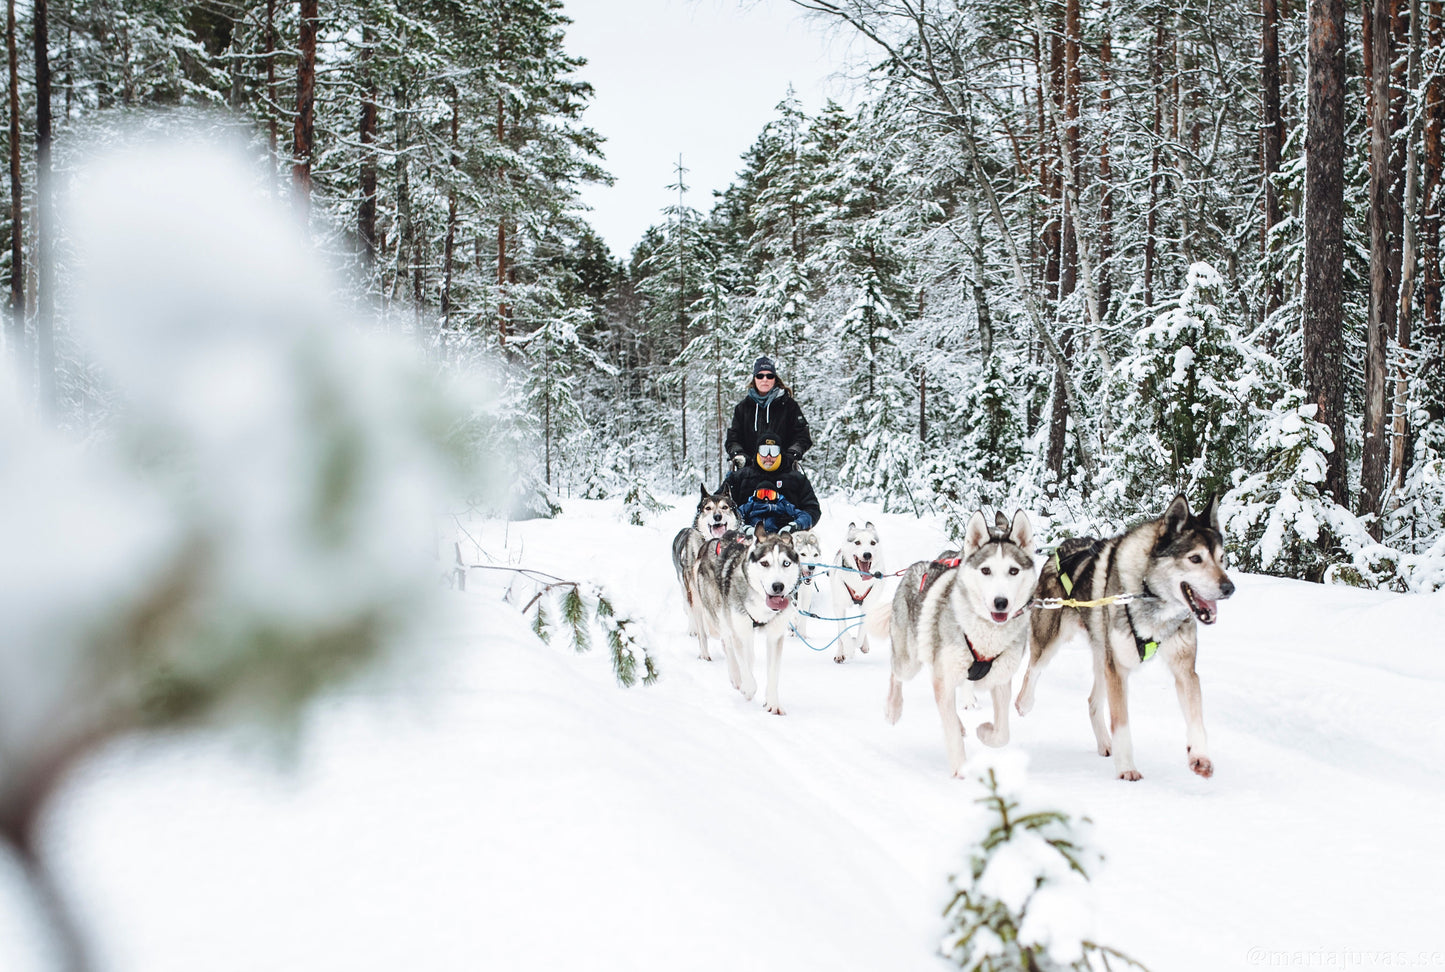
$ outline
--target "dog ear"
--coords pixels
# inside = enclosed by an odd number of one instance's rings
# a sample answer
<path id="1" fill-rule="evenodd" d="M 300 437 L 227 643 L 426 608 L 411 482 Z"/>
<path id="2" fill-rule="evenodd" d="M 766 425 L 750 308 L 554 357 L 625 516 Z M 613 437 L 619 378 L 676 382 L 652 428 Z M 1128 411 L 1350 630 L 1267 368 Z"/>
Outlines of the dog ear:
<path id="1" fill-rule="evenodd" d="M 851 531 L 856 530 L 856 522 L 850 521 L 848 525 L 848 530 Z"/>
<path id="2" fill-rule="evenodd" d="M 990 532 L 986 519 L 981 511 L 975 511 L 968 522 L 965 532 L 963 555 L 967 557 L 990 540 Z"/>
<path id="3" fill-rule="evenodd" d="M 1210 527 L 1217 532 L 1221 532 L 1219 512 L 1220 512 L 1220 496 L 1216 493 L 1209 496 L 1206 505 L 1201 517 L 1206 520 Z"/>
<path id="4" fill-rule="evenodd" d="M 1020 509 L 1016 511 L 1008 535 L 1013 542 L 1026 551 L 1032 552 L 1033 542 L 1033 531 L 1031 523 L 1026 513 Z"/>
<path id="5" fill-rule="evenodd" d="M 871 521 L 867 521 L 864 528 L 865 530 L 874 531 L 877 529 Z"/>
<path id="6" fill-rule="evenodd" d="M 1191 515 L 1187 499 L 1184 494 L 1180 492 L 1166 510 L 1163 516 L 1165 534 L 1169 535 L 1176 534 L 1182 531 Z"/>
<path id="7" fill-rule="evenodd" d="M 754 540 L 761 540 L 768 534 L 764 523 L 760 521 L 756 526 L 755 524 L 753 536 Z"/>
<path id="8" fill-rule="evenodd" d="M 1000 511 L 996 511 L 995 516 L 995 531 L 1006 536 L 1010 528 L 1009 519 Z"/>
<path id="9" fill-rule="evenodd" d="M 700 484 L 701 499 L 704 501 L 708 500 L 711 496 L 706 485 L 704 484 Z"/>

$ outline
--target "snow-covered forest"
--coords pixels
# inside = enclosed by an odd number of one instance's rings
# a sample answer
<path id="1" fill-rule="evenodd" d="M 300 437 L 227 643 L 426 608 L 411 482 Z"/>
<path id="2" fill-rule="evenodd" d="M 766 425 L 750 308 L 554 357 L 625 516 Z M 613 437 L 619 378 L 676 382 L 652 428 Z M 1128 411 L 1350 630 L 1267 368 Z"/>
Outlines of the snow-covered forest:
<path id="1" fill-rule="evenodd" d="M 1219 967 L 1244 955 L 1300 955 L 1341 896 L 1358 895 L 1339 944 L 1440 965 L 1412 855 L 1441 856 L 1429 819 L 1437 800 L 1439 652 L 1432 642 L 1445 586 L 1445 249 L 1445 10 L 1439 0 L 1121 3 L 1104 0 L 783 0 L 866 52 L 849 104 L 810 105 L 786 89 L 724 190 L 702 199 L 679 159 L 668 206 L 627 253 L 614 253 L 589 224 L 582 187 L 609 180 L 606 133 L 589 128 L 589 65 L 570 51 L 563 0 L 7 0 L 9 206 L 0 213 L 0 274 L 9 283 L 0 418 L 0 968 L 202 968 L 219 948 L 175 943 L 170 917 L 188 913 L 218 941 L 258 902 L 216 874 L 249 874 L 274 909 L 272 935 L 235 943 L 214 967 L 257 968 L 290 941 L 301 967 L 548 967 L 687 968 L 715 910 L 744 925 L 753 896 L 798 916 L 759 933 L 773 967 L 935 968 L 942 957 L 964 968 Z M 1197 510 L 1215 493 L 1239 594 L 1200 650 L 1206 696 L 1220 699 L 1220 779 L 1196 780 L 1155 734 L 1139 733 L 1151 835 L 1081 736 L 1086 662 L 1068 658 L 1020 740 L 1045 788 L 1042 804 L 1013 754 L 970 762 L 965 785 L 944 776 L 920 678 L 907 727 L 887 736 L 879 713 L 887 647 L 840 667 L 789 640 L 790 717 L 763 730 L 688 636 L 666 542 L 728 467 L 723 434 L 762 354 L 803 407 L 815 442 L 801 463 L 821 499 L 825 557 L 848 518 L 880 524 L 897 569 L 955 543 L 975 509 L 1028 510 L 1041 542 L 1117 532 L 1186 493 Z M 199 752 L 254 731 L 305 781 L 287 798 L 236 785 L 255 822 L 283 813 L 269 838 L 211 819 L 231 784 L 197 773 L 195 794 L 148 790 L 147 766 L 199 726 Z M 389 920 L 425 898 L 453 965 L 388 935 Z M 1366 821 L 1382 784 L 1410 826 L 1364 830 L 1347 854 L 1321 805 Z M 338 952 L 314 900 L 348 897 L 372 920 Z M 1264 814 L 1292 821 L 1277 873 L 1245 879 L 1277 846 L 1232 822 Z M 376 899 L 365 874 L 328 885 L 374 839 L 392 879 Z M 1173 699 L 1156 664 L 1138 712 L 1177 728 Z M 154 808 L 177 796 L 201 824 L 157 842 Z M 741 968 L 759 949 L 724 935 L 709 967 Z M 1201 951 L 1184 913 L 1232 928 Z M 313 842 L 292 843 L 286 811 L 314 818 Z M 557 907 L 579 874 L 600 901 Z M 759 838 L 778 870 L 736 864 Z M 878 927 L 849 917 L 881 886 Z M 468 890 L 495 905 L 474 934 Z M 879 793 L 906 796 L 917 833 Z M 142 895 L 125 876 L 165 871 Z M 443 698 L 432 723 L 403 716 Z"/>
<path id="2" fill-rule="evenodd" d="M 1033 508 L 1058 529 L 1107 529 L 1156 510 L 1176 492 L 1223 492 L 1232 552 L 1250 570 L 1422 591 L 1445 584 L 1445 365 L 1442 361 L 1440 191 L 1445 104 L 1440 13 L 1431 3 L 1313 4 L 919 3 L 896 0 L 798 0 L 817 17 L 861 37 L 874 62 L 850 111 L 831 103 L 810 111 L 787 91 L 719 198 L 700 200 L 677 172 L 677 198 L 628 254 L 612 254 L 588 226 L 578 187 L 607 177 L 604 146 L 586 124 L 587 65 L 568 53 L 566 7 L 552 0 L 318 3 L 38 3 L 16 4 L 11 59 L 11 304 L 7 343 L 26 356 L 34 397 L 65 425 L 83 427 L 105 415 L 107 392 L 67 343 L 66 241 L 48 232 L 44 204 L 76 163 L 76 146 L 142 109 L 186 105 L 245 138 L 272 174 L 270 191 L 306 209 L 312 233 L 350 272 L 349 298 L 382 306 L 395 327 L 416 333 L 442 370 L 492 363 L 507 384 L 499 434 L 519 463 L 512 513 L 548 511 L 557 497 L 644 494 L 722 478 L 722 432 L 756 355 L 771 354 L 819 434 L 806 468 L 817 486 L 896 509 L 961 516 L 982 503 Z"/>

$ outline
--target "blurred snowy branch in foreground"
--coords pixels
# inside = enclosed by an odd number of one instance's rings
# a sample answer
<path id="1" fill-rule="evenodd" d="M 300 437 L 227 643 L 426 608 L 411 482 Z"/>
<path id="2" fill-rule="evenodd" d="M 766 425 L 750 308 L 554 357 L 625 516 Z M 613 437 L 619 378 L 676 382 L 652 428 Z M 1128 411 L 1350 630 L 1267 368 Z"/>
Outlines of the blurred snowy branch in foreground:
<path id="1" fill-rule="evenodd" d="M 285 725 L 318 688 L 386 652 L 424 615 L 437 588 L 433 515 L 462 485 L 472 411 L 440 382 L 415 349 L 370 333 L 339 312 L 325 268 L 285 213 L 257 195 L 255 173 L 218 148 L 169 141 L 98 157 L 78 172 L 63 211 L 75 272 L 67 283 L 75 340 L 117 404 L 103 427 L 82 443 L 31 420 L 7 368 L 0 385 L 0 834 L 18 856 L 42 906 L 46 901 L 65 967 L 86 967 L 83 944 L 49 885 L 35 830 L 47 799 L 74 762 L 110 737 L 139 728 L 202 722 Z"/>

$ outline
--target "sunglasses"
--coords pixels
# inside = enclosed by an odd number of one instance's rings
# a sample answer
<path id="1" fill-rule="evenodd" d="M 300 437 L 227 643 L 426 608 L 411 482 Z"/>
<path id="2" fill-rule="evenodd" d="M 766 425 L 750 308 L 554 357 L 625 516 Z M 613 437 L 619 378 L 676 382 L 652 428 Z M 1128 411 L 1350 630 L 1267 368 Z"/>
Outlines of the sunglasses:
<path id="1" fill-rule="evenodd" d="M 782 453 L 780 446 L 774 445 L 763 445 L 758 448 L 758 455 L 768 458 L 773 458 L 778 456 Z"/>
<path id="2" fill-rule="evenodd" d="M 776 374 L 772 373 L 757 373 L 754 377 L 759 380 L 776 380 Z"/>
<path id="3" fill-rule="evenodd" d="M 769 502 L 776 501 L 778 497 L 778 493 L 775 489 L 767 488 L 760 488 L 755 491 L 754 496 L 758 499 Z"/>

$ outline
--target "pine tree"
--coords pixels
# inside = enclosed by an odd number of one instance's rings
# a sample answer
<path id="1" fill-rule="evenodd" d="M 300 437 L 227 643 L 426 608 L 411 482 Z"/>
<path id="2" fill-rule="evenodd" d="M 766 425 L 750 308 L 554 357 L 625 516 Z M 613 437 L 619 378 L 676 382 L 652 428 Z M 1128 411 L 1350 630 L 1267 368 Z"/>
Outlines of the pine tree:
<path id="1" fill-rule="evenodd" d="M 866 499 L 883 501 L 885 511 L 918 510 L 911 494 L 910 477 L 920 462 L 913 394 L 894 341 L 894 334 L 903 323 L 886 296 L 877 274 L 866 270 L 859 281 L 854 303 L 834 328 L 844 359 L 855 363 L 856 374 L 850 385 L 855 393 L 827 423 L 825 434 L 843 451 L 837 478 L 840 484 Z"/>
<path id="2" fill-rule="evenodd" d="M 1014 754 L 982 754 L 968 763 L 968 781 L 983 812 L 970 853 L 967 870 L 950 878 L 953 894 L 943 914 L 950 927 L 940 948 L 945 958 L 970 972 L 1093 972 L 1095 959 L 1112 969 L 1111 960 L 1137 968 L 1143 967 L 1114 949 L 1094 943 L 1089 936 L 1093 919 L 1088 880 L 1101 858 L 1088 846 L 1089 819 L 1077 820 L 1063 811 L 1035 806 L 1024 789 L 1023 759 Z"/>
<path id="3" fill-rule="evenodd" d="M 1117 395 L 1124 418 L 1115 436 L 1123 444 L 1115 467 L 1123 481 L 1119 496 L 1132 511 L 1141 513 L 1161 507 L 1176 492 L 1205 496 L 1224 492 L 1249 445 L 1251 409 L 1261 407 L 1280 381 L 1276 365 L 1242 336 L 1224 312 L 1224 280 L 1209 265 L 1198 262 L 1189 268 L 1186 286 L 1175 305 L 1135 335 L 1132 352 L 1116 366 Z"/>

